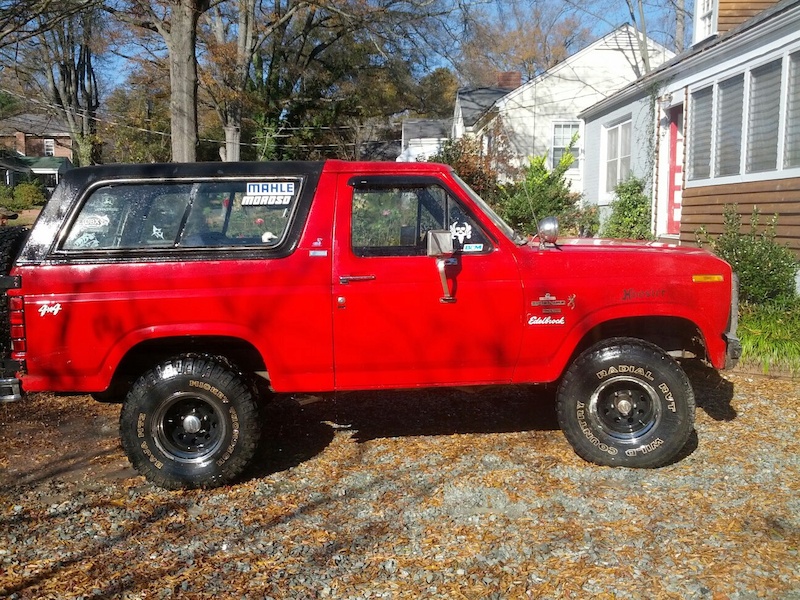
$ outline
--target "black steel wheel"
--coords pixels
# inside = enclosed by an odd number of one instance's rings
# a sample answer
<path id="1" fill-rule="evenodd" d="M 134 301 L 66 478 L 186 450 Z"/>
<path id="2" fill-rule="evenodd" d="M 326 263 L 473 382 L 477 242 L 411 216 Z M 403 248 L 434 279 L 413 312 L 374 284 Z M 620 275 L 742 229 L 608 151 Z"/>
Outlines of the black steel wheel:
<path id="1" fill-rule="evenodd" d="M 124 402 L 120 417 L 120 432 L 123 446 L 133 466 L 152 483 L 169 489 L 218 486 L 230 483 L 240 476 L 251 460 L 259 443 L 261 428 L 255 394 L 242 376 L 222 359 L 203 355 L 184 355 L 164 362 L 141 377 L 135 384 Z"/>
<path id="2" fill-rule="evenodd" d="M 557 414 L 562 430 L 578 455 L 586 460 L 600 465 L 648 468 L 662 466 L 675 459 L 687 442 L 693 430 L 695 406 L 694 394 L 688 379 L 678 363 L 656 346 L 640 340 L 616 338 L 595 345 L 580 355 L 567 371 L 559 387 L 557 398 Z"/>

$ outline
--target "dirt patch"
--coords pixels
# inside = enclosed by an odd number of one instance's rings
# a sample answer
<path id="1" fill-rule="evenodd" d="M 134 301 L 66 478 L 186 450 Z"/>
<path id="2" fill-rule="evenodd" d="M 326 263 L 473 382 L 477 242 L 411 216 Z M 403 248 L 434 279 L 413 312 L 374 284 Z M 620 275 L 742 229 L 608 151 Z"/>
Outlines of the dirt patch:
<path id="1" fill-rule="evenodd" d="M 137 475 L 121 452 L 118 436 L 119 405 L 97 403 L 88 396 L 74 396 L 47 394 L 31 394 L 23 402 L 0 405 L 0 435 L 3 451 L 0 461 L 0 486 L 34 486 L 56 479 L 73 486 L 106 484 L 123 480 Z"/>

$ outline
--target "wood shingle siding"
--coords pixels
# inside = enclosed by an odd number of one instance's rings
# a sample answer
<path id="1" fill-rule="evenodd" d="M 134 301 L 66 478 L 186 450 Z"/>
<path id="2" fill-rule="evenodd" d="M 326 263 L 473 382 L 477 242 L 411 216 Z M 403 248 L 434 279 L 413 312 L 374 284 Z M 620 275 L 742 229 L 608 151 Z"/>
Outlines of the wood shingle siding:
<path id="1" fill-rule="evenodd" d="M 724 0 L 720 0 L 718 6 L 718 33 L 723 34 L 741 24 L 745 21 L 775 4 L 775 0 L 769 0 L 750 2 L 728 2 Z"/>
<path id="2" fill-rule="evenodd" d="M 736 204 L 738 213 L 742 215 L 743 230 L 748 232 L 753 206 L 757 206 L 760 213 L 759 225 L 767 225 L 775 213 L 779 214 L 776 231 L 776 241 L 790 247 L 800 259 L 800 178 L 774 180 L 690 188 L 684 189 L 680 237 L 682 244 L 695 244 L 697 230 L 703 227 L 712 235 L 719 235 L 723 229 L 723 213 L 725 205 Z"/>

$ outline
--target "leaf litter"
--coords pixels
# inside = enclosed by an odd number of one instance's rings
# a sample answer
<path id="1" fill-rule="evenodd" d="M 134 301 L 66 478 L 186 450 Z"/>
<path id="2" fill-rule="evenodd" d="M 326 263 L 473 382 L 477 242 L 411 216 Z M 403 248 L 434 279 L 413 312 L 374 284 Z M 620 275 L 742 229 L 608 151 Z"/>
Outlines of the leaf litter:
<path id="1" fill-rule="evenodd" d="M 97 403 L 85 396 L 32 395 L 26 402 L 0 406 L 0 596 L 18 599 L 37 598 L 381 598 L 706 598 L 711 599 L 800 598 L 800 579 L 796 573 L 800 535 L 800 408 L 800 380 L 761 377 L 735 371 L 722 376 L 691 364 L 687 367 L 698 401 L 696 432 L 678 462 L 656 470 L 611 469 L 590 465 L 576 457 L 556 427 L 551 390 L 531 387 L 346 394 L 319 402 L 280 396 L 267 408 L 266 444 L 246 480 L 222 489 L 169 492 L 150 486 L 129 467 L 117 440 L 118 406 Z"/>

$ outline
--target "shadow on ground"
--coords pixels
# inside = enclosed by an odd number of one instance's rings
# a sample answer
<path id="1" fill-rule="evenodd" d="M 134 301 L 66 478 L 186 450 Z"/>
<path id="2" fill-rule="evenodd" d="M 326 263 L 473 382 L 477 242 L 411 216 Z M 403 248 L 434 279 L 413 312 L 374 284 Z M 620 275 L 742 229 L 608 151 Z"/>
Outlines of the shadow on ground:
<path id="1" fill-rule="evenodd" d="M 309 396 L 277 396 L 265 409 L 264 443 L 254 463 L 258 465 L 247 477 L 260 477 L 295 466 L 321 453 L 332 440 L 337 429 L 346 429 L 353 432 L 352 440 L 361 443 L 376 439 L 400 437 L 558 430 L 555 410 L 554 389 L 542 386 L 509 386 L 469 389 L 440 388 L 423 390 L 356 392 L 323 397 Z"/>
<path id="2" fill-rule="evenodd" d="M 734 389 L 733 383 L 723 378 L 719 372 L 700 363 L 692 362 L 683 365 L 686 372 L 694 389 L 697 408 L 702 410 L 712 419 L 718 421 L 730 421 L 735 419 L 737 414 L 732 404 Z"/>

